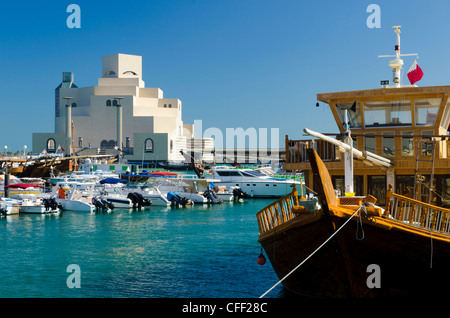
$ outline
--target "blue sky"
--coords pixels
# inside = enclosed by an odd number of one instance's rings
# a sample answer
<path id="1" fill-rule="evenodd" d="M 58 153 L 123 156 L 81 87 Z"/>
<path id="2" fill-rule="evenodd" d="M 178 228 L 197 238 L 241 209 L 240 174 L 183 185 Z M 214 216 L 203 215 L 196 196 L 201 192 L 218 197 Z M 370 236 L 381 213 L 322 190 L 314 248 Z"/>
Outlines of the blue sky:
<path id="1" fill-rule="evenodd" d="M 401 53 L 419 53 L 418 62 L 425 74 L 418 86 L 448 85 L 450 42 L 447 37 L 450 26 L 450 2 L 441 0 L 431 1 L 338 1 L 260 0 L 197 0 L 97 1 L 72 0 L 68 1 L 27 1 L 2 3 L 0 25 L 0 110 L 0 150 L 5 143 L 11 151 L 22 149 L 24 144 L 31 148 L 32 132 L 54 132 L 54 89 L 60 84 L 63 71 L 74 71 L 75 82 L 79 87 L 94 86 L 101 75 L 101 56 L 118 53 L 143 55 L 143 77 L 147 87 L 160 87 L 167 98 L 179 98 L 183 104 L 183 122 L 188 123 L 202 119 L 203 128 L 216 127 L 225 132 L 225 128 L 279 128 L 281 147 L 286 134 L 293 139 L 309 139 L 302 134 L 305 127 L 320 132 L 337 132 L 337 127 L 326 104 L 315 107 L 317 93 L 376 88 L 383 79 L 392 80 L 392 73 L 387 64 L 388 60 L 376 58 L 381 54 L 393 54 L 395 35 L 391 26 L 402 25 Z M 73 2 L 81 7 L 81 29 L 68 29 L 66 7 Z M 373 2 L 381 7 L 381 28 L 368 29 L 366 8 Z M 406 71 L 413 62 L 413 58 L 405 58 Z"/>

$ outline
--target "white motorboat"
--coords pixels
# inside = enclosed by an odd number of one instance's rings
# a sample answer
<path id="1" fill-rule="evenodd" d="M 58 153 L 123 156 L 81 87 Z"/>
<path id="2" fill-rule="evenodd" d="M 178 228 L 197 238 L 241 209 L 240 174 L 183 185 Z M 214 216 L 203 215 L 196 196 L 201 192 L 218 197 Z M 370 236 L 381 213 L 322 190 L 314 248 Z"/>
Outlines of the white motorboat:
<path id="1" fill-rule="evenodd" d="M 226 186 L 228 190 L 231 187 L 235 186 L 239 187 L 251 197 L 257 198 L 260 197 L 282 197 L 292 192 L 292 184 L 299 185 L 299 190 L 303 181 L 294 179 L 277 177 L 273 177 L 255 169 L 248 169 L 234 168 L 226 166 L 214 166 L 208 172 L 210 177 L 219 180 L 213 183 L 218 186 Z"/>
<path id="2" fill-rule="evenodd" d="M 78 211 L 93 212 L 96 210 L 96 206 L 92 203 L 93 195 L 93 190 L 95 183 L 81 182 L 58 182 L 49 197 L 54 197 L 57 203 L 61 204 L 63 210 Z"/>
<path id="3" fill-rule="evenodd" d="M 147 207 L 151 205 L 152 201 L 145 198 L 141 194 L 132 192 L 126 193 L 122 192 L 123 184 L 129 182 L 123 179 L 115 178 L 107 178 L 102 180 L 98 183 L 94 189 L 94 193 L 99 195 L 106 200 L 116 208 L 139 208 L 139 209 Z"/>
<path id="4" fill-rule="evenodd" d="M 201 203 L 202 204 L 208 202 L 207 198 L 200 193 L 199 193 L 197 185 L 196 179 L 185 179 L 181 177 L 175 178 L 157 178 L 153 180 L 153 187 L 155 188 L 165 195 L 168 199 L 173 201 L 174 195 L 197 204 Z"/>
<path id="5" fill-rule="evenodd" d="M 24 198 L 20 205 L 20 213 L 27 214 L 55 214 L 60 213 L 60 205 L 56 202 L 55 198 L 43 198 L 45 199 L 37 198 Z"/>
<path id="6" fill-rule="evenodd" d="M 154 188 L 150 185 L 146 184 L 139 185 L 139 184 L 130 183 L 125 186 L 121 188 L 122 193 L 129 195 L 130 194 L 140 195 L 144 198 L 150 201 L 152 206 L 169 206 L 172 204 L 163 193 L 156 188 Z"/>
<path id="7" fill-rule="evenodd" d="M 19 214 L 20 210 L 20 201 L 13 199 L 4 197 L 0 197 L 0 216 L 6 216 L 15 214 Z"/>

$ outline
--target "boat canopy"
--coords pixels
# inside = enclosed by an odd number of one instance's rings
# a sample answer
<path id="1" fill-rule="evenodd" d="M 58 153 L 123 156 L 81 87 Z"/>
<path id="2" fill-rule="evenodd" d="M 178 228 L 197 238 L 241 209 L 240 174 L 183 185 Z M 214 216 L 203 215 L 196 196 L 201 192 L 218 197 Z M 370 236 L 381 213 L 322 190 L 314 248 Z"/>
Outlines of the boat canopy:
<path id="1" fill-rule="evenodd" d="M 113 184 L 124 183 L 128 183 L 128 181 L 123 179 L 115 178 L 106 178 L 99 181 L 100 184 Z"/>
<path id="2" fill-rule="evenodd" d="M 18 188 L 25 189 L 33 187 L 44 188 L 44 186 L 36 184 L 26 183 L 17 183 L 15 184 L 10 184 L 5 186 L 4 188 Z"/>

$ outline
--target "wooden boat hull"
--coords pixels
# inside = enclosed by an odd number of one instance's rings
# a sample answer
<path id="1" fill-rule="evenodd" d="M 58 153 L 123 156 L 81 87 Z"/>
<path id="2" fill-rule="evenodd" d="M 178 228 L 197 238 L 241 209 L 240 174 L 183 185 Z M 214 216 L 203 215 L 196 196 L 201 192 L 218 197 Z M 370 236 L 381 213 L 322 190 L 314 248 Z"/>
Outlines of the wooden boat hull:
<path id="1" fill-rule="evenodd" d="M 409 206 L 404 206 L 403 213 L 410 213 L 407 218 L 396 219 L 389 214 L 392 210 L 388 207 L 383 211 L 376 207 L 365 207 L 367 214 L 358 208 L 363 202 L 356 204 L 344 204 L 336 198 L 328 171 L 314 150 L 307 149 L 309 159 L 314 175 L 322 208 L 318 211 L 304 211 L 295 202 L 299 197 L 294 194 L 294 205 L 290 208 L 285 204 L 290 198 L 279 200 L 260 211 L 257 215 L 261 234 L 259 240 L 279 278 L 287 289 L 299 294 L 315 297 L 336 297 L 340 298 L 355 297 L 418 297 L 443 296 L 442 290 L 448 288 L 450 281 L 450 237 L 447 224 L 450 217 L 450 210 L 441 209 L 437 211 L 432 205 L 418 206 L 419 202 L 412 200 Z M 413 222 L 413 209 L 417 214 L 422 206 L 425 218 L 431 220 L 427 226 Z M 292 273 L 290 272 L 300 264 L 303 264 Z M 365 197 L 369 203 L 370 197 Z"/>
<path id="2" fill-rule="evenodd" d="M 392 228 L 388 229 L 363 223 L 363 232 L 357 228 L 357 220 L 352 220 L 329 241 L 283 282 L 284 288 L 304 296 L 345 298 L 350 297 L 409 297 L 428 296 L 438 292 L 449 284 L 450 244 L 444 241 L 414 234 Z M 334 226 L 337 230 L 346 220 L 342 218 L 321 216 L 319 220 L 305 225 L 296 226 L 295 222 L 287 229 L 272 236 L 259 239 L 277 275 L 281 279 L 316 250 L 324 242 L 332 235 Z M 380 288 L 373 288 L 367 281 L 373 282 L 375 272 L 368 266 L 374 264 L 379 266 L 379 278 Z M 361 237 L 364 232 L 364 238 L 358 241 L 357 234 Z"/>

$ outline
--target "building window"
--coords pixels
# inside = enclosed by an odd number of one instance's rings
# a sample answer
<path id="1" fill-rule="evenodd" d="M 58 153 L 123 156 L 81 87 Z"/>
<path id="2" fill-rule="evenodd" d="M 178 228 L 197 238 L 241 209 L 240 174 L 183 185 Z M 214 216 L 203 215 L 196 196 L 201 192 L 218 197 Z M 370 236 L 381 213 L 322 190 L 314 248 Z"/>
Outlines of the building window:
<path id="1" fill-rule="evenodd" d="M 106 106 L 111 106 L 112 105 L 111 100 L 107 100 L 106 102 Z"/>
<path id="2" fill-rule="evenodd" d="M 164 108 L 167 108 L 167 104 L 164 104 Z"/>
<path id="3" fill-rule="evenodd" d="M 112 71 L 107 71 L 109 72 L 106 72 L 104 76 L 107 77 L 112 77 L 116 75 L 116 72 Z"/>
<path id="4" fill-rule="evenodd" d="M 102 140 L 100 144 L 100 147 L 102 150 L 107 148 L 108 144 L 108 141 L 106 140 Z"/>
<path id="5" fill-rule="evenodd" d="M 77 104 L 76 103 L 72 103 L 71 107 L 74 108 L 72 107 L 77 107 Z"/>
<path id="6" fill-rule="evenodd" d="M 153 151 L 153 140 L 151 138 L 147 138 L 145 141 L 145 152 L 150 153 L 154 152 Z"/>
<path id="7" fill-rule="evenodd" d="M 125 146 L 126 148 L 130 148 L 130 137 L 126 137 L 125 140 Z"/>
<path id="8" fill-rule="evenodd" d="M 123 72 L 123 74 L 132 75 L 133 75 L 137 76 L 138 74 L 133 71 L 127 71 Z"/>
<path id="9" fill-rule="evenodd" d="M 117 100 L 114 100 L 112 104 L 112 106 L 117 106 Z"/>
<path id="10" fill-rule="evenodd" d="M 56 144 L 54 139 L 53 138 L 49 138 L 47 141 L 47 152 L 50 153 L 55 153 L 56 151 Z"/>
<path id="11" fill-rule="evenodd" d="M 170 105 L 167 107 L 172 108 L 172 104 L 168 104 Z"/>
<path id="12" fill-rule="evenodd" d="M 103 150 L 108 149 L 113 149 L 115 147 L 116 143 L 114 140 L 106 141 L 108 140 L 102 140 L 100 144 L 100 148 Z"/>
<path id="13" fill-rule="evenodd" d="M 383 156 L 393 157 L 394 155 L 394 133 L 392 132 L 383 132 Z"/>
<path id="14" fill-rule="evenodd" d="M 82 137 L 78 137 L 78 147 L 80 148 L 84 147 L 82 146 L 83 142 L 83 138 Z"/>

